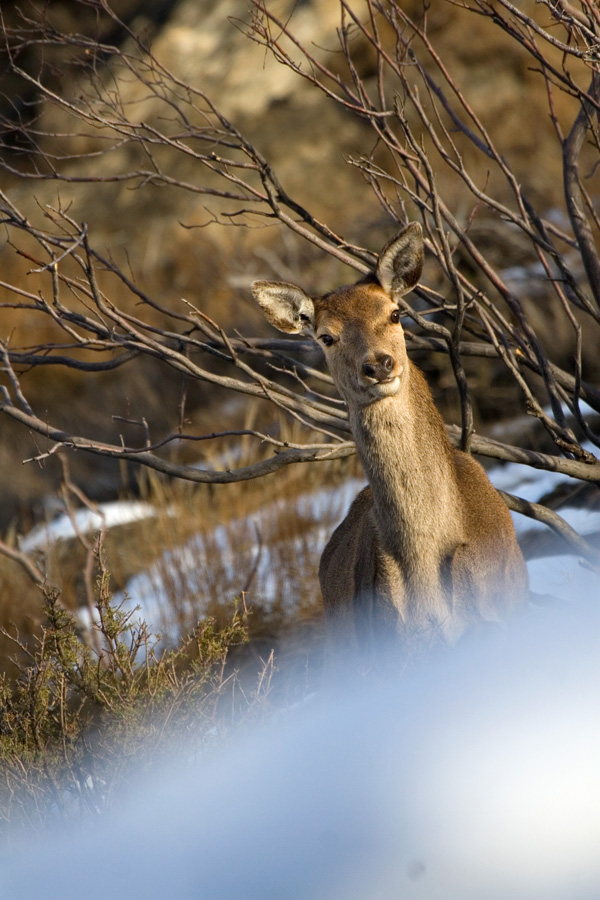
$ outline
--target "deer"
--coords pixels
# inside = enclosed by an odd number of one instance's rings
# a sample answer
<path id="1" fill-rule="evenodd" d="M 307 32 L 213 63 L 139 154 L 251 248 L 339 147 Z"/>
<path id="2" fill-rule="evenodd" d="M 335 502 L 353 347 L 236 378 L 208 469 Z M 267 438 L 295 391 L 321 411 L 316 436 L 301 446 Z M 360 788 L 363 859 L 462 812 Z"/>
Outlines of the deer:
<path id="1" fill-rule="evenodd" d="M 419 223 L 412 222 L 388 242 L 379 255 L 375 270 L 356 282 L 312 299 L 295 284 L 264 281 L 253 282 L 252 293 L 270 323 L 281 332 L 309 336 L 322 348 L 332 380 L 347 407 L 350 429 L 368 482 L 330 538 L 320 560 L 319 573 L 328 637 L 340 646 L 361 649 L 384 635 L 395 634 L 408 646 L 436 643 L 453 644 L 475 624 L 500 622 L 528 596 L 527 571 L 508 508 L 479 463 L 470 454 L 454 448 L 423 373 L 408 357 L 399 300 L 418 285 L 424 264 L 423 232 Z"/>

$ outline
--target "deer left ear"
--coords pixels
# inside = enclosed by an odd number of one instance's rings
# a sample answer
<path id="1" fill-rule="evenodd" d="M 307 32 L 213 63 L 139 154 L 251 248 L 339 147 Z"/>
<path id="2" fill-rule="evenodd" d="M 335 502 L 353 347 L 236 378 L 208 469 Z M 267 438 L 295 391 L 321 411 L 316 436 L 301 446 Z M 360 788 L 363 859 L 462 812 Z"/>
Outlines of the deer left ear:
<path id="1" fill-rule="evenodd" d="M 417 285 L 422 273 L 424 257 L 422 229 L 419 223 L 415 222 L 410 224 L 387 244 L 381 252 L 376 271 L 377 278 L 381 286 L 393 300 L 397 300 Z"/>

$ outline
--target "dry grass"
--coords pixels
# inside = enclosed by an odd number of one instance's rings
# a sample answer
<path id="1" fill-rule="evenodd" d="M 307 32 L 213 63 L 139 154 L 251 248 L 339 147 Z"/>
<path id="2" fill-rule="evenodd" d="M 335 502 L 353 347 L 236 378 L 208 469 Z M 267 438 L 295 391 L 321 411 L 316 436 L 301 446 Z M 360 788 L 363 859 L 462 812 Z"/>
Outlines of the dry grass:
<path id="1" fill-rule="evenodd" d="M 153 506 L 154 517 L 106 530 L 101 545 L 93 534 L 57 541 L 31 559 L 49 578 L 44 590 L 34 585 L 17 562 L 0 556 L 0 634 L 2 713 L 0 724 L 0 831 L 8 835 L 20 826 L 41 830 L 66 817 L 97 817 L 127 783 L 169 753 L 183 733 L 188 753 L 202 753 L 274 704 L 281 708 L 302 699 L 317 687 L 322 663 L 323 641 L 322 613 L 316 573 L 324 541 L 344 511 L 325 492 L 357 472 L 355 461 L 289 470 L 274 481 L 213 487 L 168 482 L 146 475 L 135 498 Z M 144 610 L 129 612 L 130 602 L 119 593 L 137 575 L 156 593 L 152 623 L 144 623 Z M 80 612 L 93 603 L 93 617 Z"/>
<path id="2" fill-rule="evenodd" d="M 356 460 L 317 465 L 296 466 L 263 481 L 217 486 L 170 482 L 147 472 L 141 476 L 135 498 L 153 508 L 154 516 L 107 529 L 103 541 L 111 592 L 126 592 L 128 585 L 138 591 L 144 613 L 151 613 L 152 627 L 163 634 L 167 645 L 196 626 L 207 615 L 222 623 L 229 615 L 232 598 L 243 595 L 249 618 L 249 632 L 254 640 L 270 639 L 299 622 L 319 621 L 322 613 L 317 577 L 318 561 L 327 538 L 344 513 L 343 500 L 323 499 L 323 492 L 360 472 Z M 90 605 L 90 580 L 97 575 L 97 563 L 90 564 L 89 536 L 59 540 L 33 553 L 32 560 L 60 593 L 61 604 L 73 613 Z M 6 628 L 16 627 L 26 645 L 40 630 L 42 595 L 18 563 L 0 555 L 0 625 Z M 0 637 L 0 656 L 5 671 L 12 672 L 6 641 Z M 19 544 L 14 529 L 5 536 L 7 543 Z M 73 510 L 81 504 L 77 498 L 66 496 Z"/>

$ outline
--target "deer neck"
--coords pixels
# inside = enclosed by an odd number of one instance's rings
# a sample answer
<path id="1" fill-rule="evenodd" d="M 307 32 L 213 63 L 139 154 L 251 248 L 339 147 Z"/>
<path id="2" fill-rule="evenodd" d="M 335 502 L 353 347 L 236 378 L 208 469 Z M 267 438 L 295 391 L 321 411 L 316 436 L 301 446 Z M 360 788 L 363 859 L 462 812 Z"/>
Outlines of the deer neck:
<path id="1" fill-rule="evenodd" d="M 451 553 L 462 540 L 461 506 L 452 449 L 441 417 L 434 405 L 429 389 L 421 373 L 409 363 L 404 382 L 398 394 L 363 407 L 350 408 L 350 422 L 358 449 L 372 492 L 376 524 L 384 549 L 398 560 L 407 571 L 426 577 L 428 572 L 439 572 L 440 562 Z"/>

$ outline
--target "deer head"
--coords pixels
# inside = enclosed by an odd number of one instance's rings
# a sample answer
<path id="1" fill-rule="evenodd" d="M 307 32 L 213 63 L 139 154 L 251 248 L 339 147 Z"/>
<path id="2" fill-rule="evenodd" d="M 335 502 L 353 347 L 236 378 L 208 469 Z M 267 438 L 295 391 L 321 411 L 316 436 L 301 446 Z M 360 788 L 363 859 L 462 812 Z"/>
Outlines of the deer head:
<path id="1" fill-rule="evenodd" d="M 324 350 L 328 365 L 337 387 L 349 405 L 365 406 L 375 401 L 395 396 L 401 388 L 407 367 L 407 356 L 398 302 L 401 297 L 417 285 L 423 266 L 423 243 L 421 225 L 413 222 L 388 243 L 381 252 L 375 272 L 363 280 L 315 299 L 310 298 L 302 289 L 292 284 L 258 281 L 253 284 L 253 294 L 273 326 L 286 333 L 303 333 L 313 338 Z"/>

